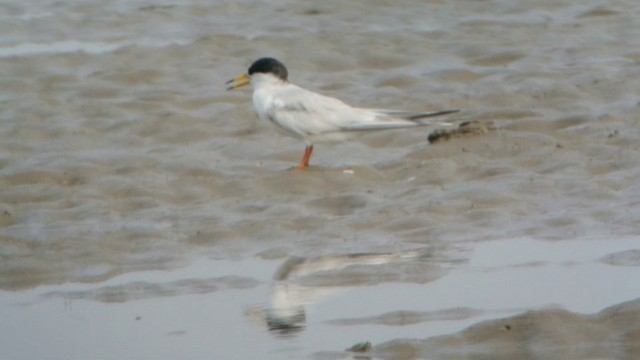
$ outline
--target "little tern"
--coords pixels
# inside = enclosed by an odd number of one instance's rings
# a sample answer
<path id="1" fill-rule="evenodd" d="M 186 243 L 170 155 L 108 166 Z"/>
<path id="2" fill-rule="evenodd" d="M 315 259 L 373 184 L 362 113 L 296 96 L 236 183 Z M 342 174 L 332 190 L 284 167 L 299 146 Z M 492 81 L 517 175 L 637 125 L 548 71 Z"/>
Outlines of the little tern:
<path id="1" fill-rule="evenodd" d="M 290 135 L 304 140 L 307 145 L 298 169 L 307 169 L 313 150 L 313 142 L 320 141 L 343 140 L 349 132 L 392 129 L 422 126 L 449 126 L 454 124 L 445 122 L 424 121 L 424 119 L 455 113 L 460 110 L 448 110 L 432 112 L 410 112 L 394 110 L 359 108 L 351 106 L 337 99 L 329 97 L 304 89 L 289 82 L 287 69 L 281 62 L 273 58 L 266 57 L 253 62 L 246 73 L 238 76 L 227 82 L 227 91 L 251 84 L 253 88 L 253 104 L 260 118 L 270 121 Z"/>

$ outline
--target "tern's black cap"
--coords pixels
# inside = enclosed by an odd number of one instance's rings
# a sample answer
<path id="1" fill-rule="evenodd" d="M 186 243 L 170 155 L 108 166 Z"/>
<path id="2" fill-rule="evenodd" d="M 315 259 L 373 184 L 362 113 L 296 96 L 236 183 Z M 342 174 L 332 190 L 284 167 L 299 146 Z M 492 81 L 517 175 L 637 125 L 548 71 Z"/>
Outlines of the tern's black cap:
<path id="1" fill-rule="evenodd" d="M 248 69 L 248 74 L 252 75 L 255 73 L 263 73 L 267 74 L 270 73 L 274 75 L 283 81 L 287 81 L 288 73 L 287 69 L 281 62 L 276 59 L 266 57 L 255 61 Z"/>

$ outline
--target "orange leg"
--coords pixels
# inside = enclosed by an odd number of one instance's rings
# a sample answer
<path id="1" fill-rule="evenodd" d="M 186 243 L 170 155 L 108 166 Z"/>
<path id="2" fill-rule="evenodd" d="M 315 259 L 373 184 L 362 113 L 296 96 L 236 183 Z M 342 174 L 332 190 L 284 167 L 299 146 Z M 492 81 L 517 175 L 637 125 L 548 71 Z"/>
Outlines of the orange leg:
<path id="1" fill-rule="evenodd" d="M 307 145 L 305 149 L 305 152 L 303 157 L 299 165 L 298 169 L 304 169 L 308 167 L 309 167 L 309 161 L 311 157 L 313 150 L 313 145 Z"/>

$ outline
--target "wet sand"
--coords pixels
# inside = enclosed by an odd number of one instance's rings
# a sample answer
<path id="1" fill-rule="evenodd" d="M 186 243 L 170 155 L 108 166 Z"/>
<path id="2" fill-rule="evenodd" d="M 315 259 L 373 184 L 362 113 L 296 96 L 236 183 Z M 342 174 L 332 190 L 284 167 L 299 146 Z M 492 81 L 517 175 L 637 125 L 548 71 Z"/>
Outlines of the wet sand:
<path id="1" fill-rule="evenodd" d="M 64 2 L 48 5 L 17 2 L 1 5 L 0 78 L 0 273 L 1 348 L 12 358 L 85 358 L 95 353 L 122 358 L 170 358 L 181 351 L 187 357 L 342 358 L 348 346 L 371 340 L 375 358 L 579 358 L 587 353 L 602 358 L 637 358 L 637 326 L 625 319 L 638 316 L 640 227 L 640 148 L 639 144 L 640 6 L 633 0 L 591 1 L 577 3 L 568 1 L 456 1 L 299 4 L 285 1 L 152 4 L 141 0 L 122 3 Z M 286 171 L 298 161 L 305 145 L 258 120 L 251 106 L 249 89 L 226 93 L 223 82 L 244 71 L 252 60 L 266 55 L 279 58 L 288 66 L 292 82 L 360 106 L 414 110 L 463 109 L 455 118 L 486 130 L 428 143 L 429 131 L 394 131 L 370 134 L 343 144 L 317 144 L 309 172 Z M 487 250 L 497 255 L 477 264 Z M 122 333 L 141 335 L 134 344 Z M 557 287 L 544 287 L 549 278 Z"/>

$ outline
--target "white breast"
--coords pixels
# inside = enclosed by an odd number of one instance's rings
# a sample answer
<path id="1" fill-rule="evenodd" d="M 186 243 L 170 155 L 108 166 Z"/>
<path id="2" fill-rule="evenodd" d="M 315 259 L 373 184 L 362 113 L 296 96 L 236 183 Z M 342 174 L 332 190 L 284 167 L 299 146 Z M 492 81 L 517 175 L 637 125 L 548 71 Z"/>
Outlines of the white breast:
<path id="1" fill-rule="evenodd" d="M 252 75 L 252 84 L 254 88 L 253 100 L 254 106 L 260 117 L 270 121 L 284 130 L 290 135 L 305 139 L 309 142 L 326 139 L 331 140 L 343 130 L 364 123 L 375 121 L 376 114 L 372 110 L 354 108 L 337 99 L 314 93 L 287 82 L 283 82 L 271 75 L 256 74 Z"/>

